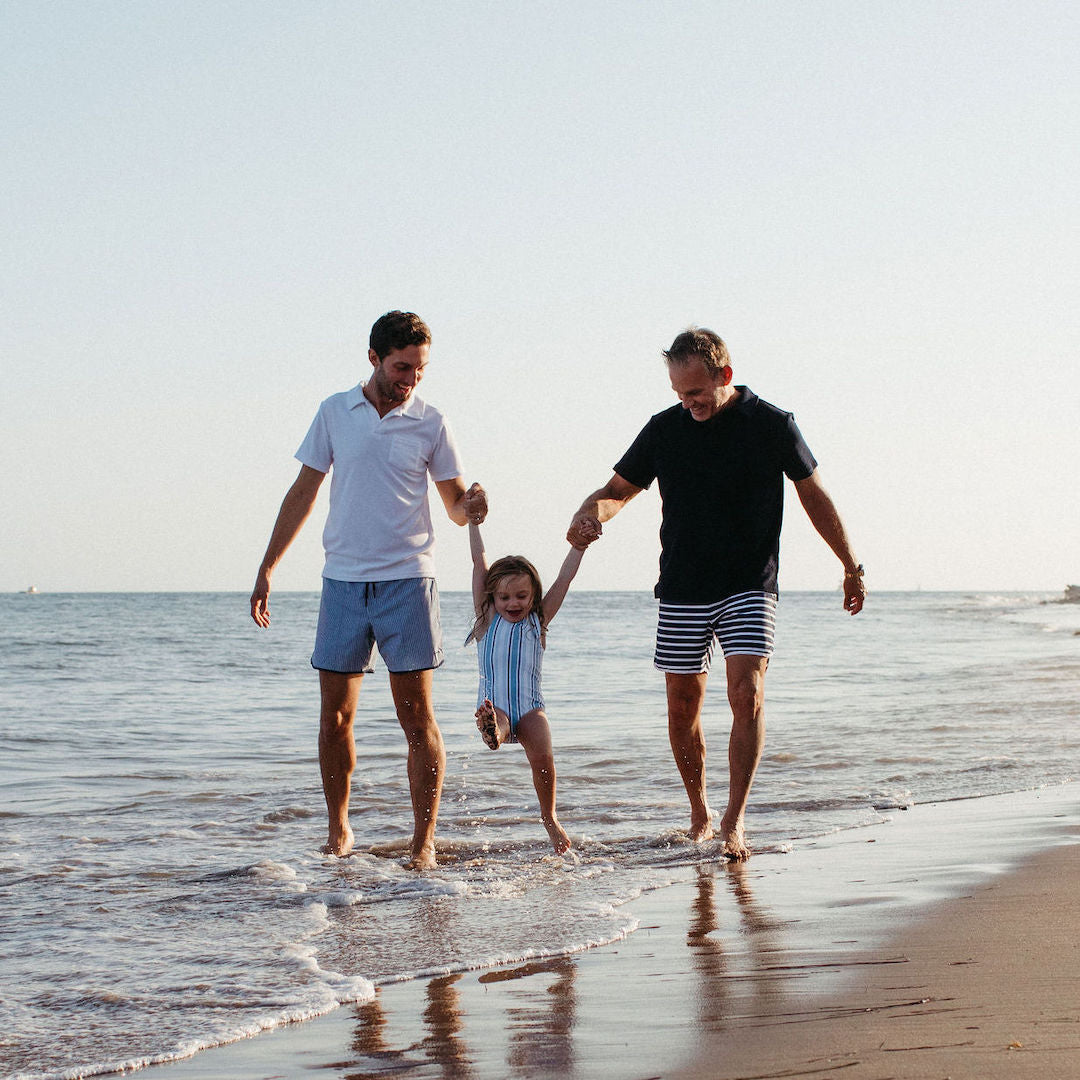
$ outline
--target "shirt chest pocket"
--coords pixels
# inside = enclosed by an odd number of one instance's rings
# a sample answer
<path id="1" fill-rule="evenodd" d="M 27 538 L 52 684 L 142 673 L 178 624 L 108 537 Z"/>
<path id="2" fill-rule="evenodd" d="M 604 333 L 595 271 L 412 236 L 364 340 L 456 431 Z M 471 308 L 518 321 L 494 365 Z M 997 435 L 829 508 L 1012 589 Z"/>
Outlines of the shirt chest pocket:
<path id="1" fill-rule="evenodd" d="M 423 472 L 426 467 L 424 451 L 424 441 L 416 436 L 400 433 L 395 433 L 391 438 L 388 454 L 388 462 L 395 469 L 407 472 Z"/>

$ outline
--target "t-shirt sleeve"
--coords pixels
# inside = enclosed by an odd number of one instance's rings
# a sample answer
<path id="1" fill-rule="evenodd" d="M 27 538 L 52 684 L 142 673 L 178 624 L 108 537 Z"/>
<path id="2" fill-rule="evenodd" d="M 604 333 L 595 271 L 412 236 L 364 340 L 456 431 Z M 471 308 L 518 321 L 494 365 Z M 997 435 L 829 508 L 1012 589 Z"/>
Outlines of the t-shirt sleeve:
<path id="1" fill-rule="evenodd" d="M 814 471 L 818 464 L 800 432 L 792 414 L 786 414 L 786 424 L 784 454 L 782 461 L 782 467 L 786 476 L 793 481 L 806 480 Z"/>
<path id="2" fill-rule="evenodd" d="M 329 472 L 333 459 L 332 445 L 326 420 L 324 403 L 319 409 L 303 441 L 294 456 L 303 464 L 323 473 Z"/>
<path id="3" fill-rule="evenodd" d="M 653 450 L 653 425 L 651 420 L 637 436 L 631 446 L 614 467 L 614 472 L 636 487 L 643 489 L 649 488 L 656 476 L 655 456 Z"/>
<path id="4" fill-rule="evenodd" d="M 436 482 L 463 476 L 464 470 L 459 451 L 448 421 L 444 417 L 432 448 L 428 469 L 431 478 Z"/>

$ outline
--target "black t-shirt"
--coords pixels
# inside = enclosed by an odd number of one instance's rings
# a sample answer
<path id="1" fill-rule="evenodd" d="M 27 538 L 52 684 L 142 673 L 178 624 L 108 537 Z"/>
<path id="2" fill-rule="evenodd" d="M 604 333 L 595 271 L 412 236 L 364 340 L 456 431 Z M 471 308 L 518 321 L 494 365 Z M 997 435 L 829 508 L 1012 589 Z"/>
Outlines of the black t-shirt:
<path id="1" fill-rule="evenodd" d="M 778 553 L 783 510 L 783 475 L 795 481 L 811 476 L 817 464 L 796 425 L 793 416 L 758 398 L 746 386 L 738 386 L 739 398 L 707 421 L 698 422 L 679 404 L 652 417 L 613 470 L 634 486 L 646 489 L 657 478 L 663 506 L 660 569 L 655 595 L 664 602 L 706 604 L 746 591 L 777 592 Z"/>

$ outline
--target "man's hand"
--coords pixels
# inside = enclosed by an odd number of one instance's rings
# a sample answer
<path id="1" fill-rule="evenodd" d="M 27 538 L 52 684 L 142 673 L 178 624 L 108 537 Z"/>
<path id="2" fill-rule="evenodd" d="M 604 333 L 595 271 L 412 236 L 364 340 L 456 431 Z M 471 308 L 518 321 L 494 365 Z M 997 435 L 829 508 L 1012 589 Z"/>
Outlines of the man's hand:
<path id="1" fill-rule="evenodd" d="M 866 589 L 861 574 L 857 573 L 845 573 L 843 586 L 844 592 L 844 609 L 852 615 L 856 615 L 862 610 L 866 595 Z"/>
<path id="2" fill-rule="evenodd" d="M 579 512 L 573 519 L 567 532 L 566 539 L 574 547 L 580 550 L 584 550 L 602 535 L 602 525 L 596 517 Z"/>
<path id="3" fill-rule="evenodd" d="M 464 495 L 463 507 L 468 523 L 479 525 L 485 520 L 488 512 L 488 504 L 486 492 L 479 483 L 473 483 Z"/>
<path id="4" fill-rule="evenodd" d="M 256 624 L 263 628 L 267 628 L 270 623 L 269 603 L 270 581 L 265 571 L 260 570 L 250 601 L 251 607 L 251 615 Z"/>

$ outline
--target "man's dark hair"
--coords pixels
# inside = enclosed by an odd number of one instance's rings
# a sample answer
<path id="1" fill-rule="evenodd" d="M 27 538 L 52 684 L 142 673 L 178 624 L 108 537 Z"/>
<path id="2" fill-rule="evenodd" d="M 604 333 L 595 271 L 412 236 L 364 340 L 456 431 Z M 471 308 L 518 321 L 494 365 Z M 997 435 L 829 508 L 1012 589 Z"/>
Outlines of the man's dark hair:
<path id="1" fill-rule="evenodd" d="M 369 341 L 369 348 L 374 351 L 381 362 L 391 351 L 403 349 L 409 346 L 431 344 L 431 333 L 428 327 L 420 317 L 414 313 L 395 310 L 382 315 L 372 326 Z"/>
<path id="2" fill-rule="evenodd" d="M 713 378 L 717 378 L 724 367 L 732 365 L 725 342 L 714 332 L 705 328 L 692 326 L 678 335 L 668 350 L 663 351 L 664 358 L 670 364 L 684 365 L 696 357 L 702 361 L 709 375 Z"/>

